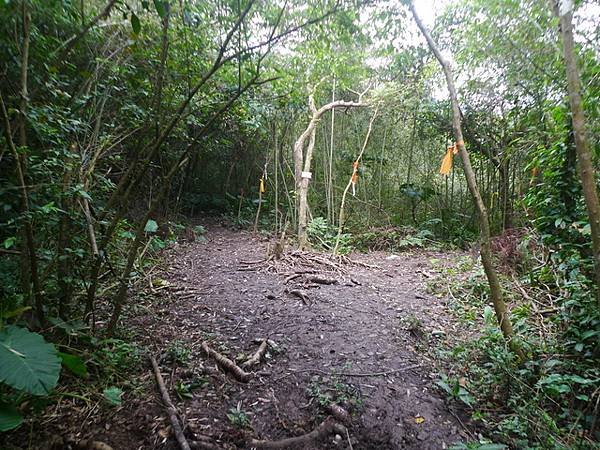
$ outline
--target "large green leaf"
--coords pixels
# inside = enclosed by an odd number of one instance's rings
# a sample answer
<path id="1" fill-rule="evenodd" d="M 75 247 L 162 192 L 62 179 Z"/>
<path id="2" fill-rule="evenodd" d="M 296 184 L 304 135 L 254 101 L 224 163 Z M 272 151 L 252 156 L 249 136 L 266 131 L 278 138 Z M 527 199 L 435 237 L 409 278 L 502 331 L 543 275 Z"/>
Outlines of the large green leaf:
<path id="1" fill-rule="evenodd" d="M 82 359 L 77 356 L 70 354 L 59 352 L 58 355 L 62 361 L 62 364 L 66 367 L 73 373 L 78 376 L 82 378 L 87 378 L 88 374 L 87 369 L 85 363 Z"/>
<path id="2" fill-rule="evenodd" d="M 4 432 L 13 429 L 17 427 L 22 423 L 23 419 L 21 415 L 13 405 L 5 403 L 0 403 L 0 432 Z"/>
<path id="3" fill-rule="evenodd" d="M 22 390 L 35 395 L 46 395 L 52 390 L 58 381 L 61 365 L 55 347 L 51 344 L 45 341 L 41 335 L 31 332 L 26 329 L 14 326 L 9 326 L 0 332 L 0 382 L 4 382 L 15 389 Z"/>

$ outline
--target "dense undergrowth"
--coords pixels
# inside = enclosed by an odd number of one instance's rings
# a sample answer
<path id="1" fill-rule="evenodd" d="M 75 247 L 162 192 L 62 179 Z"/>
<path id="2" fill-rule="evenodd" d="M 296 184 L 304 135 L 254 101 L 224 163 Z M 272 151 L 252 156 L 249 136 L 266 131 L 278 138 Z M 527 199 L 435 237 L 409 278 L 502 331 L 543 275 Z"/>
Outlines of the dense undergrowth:
<path id="1" fill-rule="evenodd" d="M 190 225 L 187 218 L 218 216 L 226 224 L 293 241 L 299 223 L 298 177 L 308 180 L 309 240 L 312 248 L 340 253 L 374 250 L 393 252 L 415 249 L 478 249 L 478 215 L 465 179 L 466 167 L 457 157 L 446 177 L 439 174 L 440 161 L 455 142 L 450 122 L 451 110 L 436 62 L 422 44 L 402 2 L 311 0 L 270 1 L 4 0 L 0 8 L 0 432 L 19 428 L 23 420 L 68 396 L 114 404 L 139 387 L 126 373 L 138 366 L 143 351 L 119 324 L 122 317 L 144 308 L 144 297 L 132 296 L 160 261 L 160 251 L 178 239 L 202 239 L 203 228 Z M 592 448 L 600 434 L 600 318 L 594 283 L 593 232 L 578 167 L 577 134 L 567 88 L 560 20 L 545 1 L 477 0 L 450 2 L 434 15 L 432 37 L 454 56 L 465 148 L 471 155 L 473 174 L 490 220 L 495 255 L 515 332 L 527 358 L 517 361 L 494 324 L 489 307 L 490 296 L 480 267 L 465 260 L 446 270 L 434 290 L 450 299 L 458 320 L 475 336 L 442 354 L 452 368 L 439 385 L 453 397 L 467 403 L 495 440 L 519 448 Z M 586 116 L 592 190 L 600 158 L 599 17 L 594 1 L 564 2 L 574 8 L 576 68 L 581 79 L 581 105 Z M 296 174 L 294 145 L 306 129 L 313 109 L 338 99 L 365 105 L 328 110 L 314 127 L 312 165 Z"/>
<path id="2" fill-rule="evenodd" d="M 18 294 L 11 280 L 18 268 L 10 259 L 2 259 L 0 263 L 0 272 L 3 278 L 3 300 L 0 310 L 0 334 L 2 358 L 6 365 L 0 368 L 0 376 L 4 381 L 0 386 L 0 430 L 5 431 L 18 427 L 26 418 L 30 423 L 50 405 L 55 404 L 63 398 L 75 398 L 83 401 L 87 408 L 99 402 L 108 408 L 121 405 L 123 394 L 140 395 L 137 391 L 143 387 L 135 381 L 134 375 L 147 355 L 147 349 L 140 344 L 140 330 L 120 329 L 118 333 L 111 336 L 97 331 L 105 325 L 108 318 L 105 314 L 94 316 L 91 324 L 79 319 L 64 320 L 59 314 L 58 302 L 49 309 L 48 325 L 43 331 L 43 335 L 26 330 L 31 320 L 31 307 L 23 305 L 22 295 Z M 136 314 L 136 309 L 155 301 L 155 295 L 142 288 L 146 285 L 153 270 L 161 263 L 161 251 L 179 240 L 202 240 L 205 229 L 201 226 L 194 226 L 184 223 L 166 222 L 160 227 L 152 220 L 146 224 L 148 240 L 138 259 L 131 281 L 137 300 L 132 310 L 127 315 Z M 115 283 L 108 278 L 102 281 L 98 294 L 100 304 L 107 302 L 109 293 L 115 289 Z M 119 224 L 118 234 L 123 241 L 133 240 L 132 227 L 126 220 Z M 82 296 L 86 289 L 85 279 L 73 279 L 70 284 L 74 296 Z M 114 252 L 113 270 L 117 270 L 125 264 L 124 253 Z"/>
<path id="3" fill-rule="evenodd" d="M 511 316 L 527 357 L 525 361 L 519 361 L 507 346 L 498 328 L 489 300 L 488 287 L 480 264 L 470 256 L 466 256 L 453 267 L 440 268 L 441 274 L 430 286 L 432 292 L 448 298 L 450 307 L 457 319 L 468 332 L 466 337 L 453 339 L 438 349 L 438 354 L 449 368 L 438 384 L 448 395 L 468 408 L 473 418 L 481 423 L 495 441 L 522 449 L 591 449 L 596 447 L 600 376 L 600 317 L 596 305 L 591 282 L 577 268 L 581 262 L 570 258 L 564 261 L 556 254 L 540 266 L 538 257 L 548 253 L 548 248 L 536 246 L 534 255 L 526 241 L 520 248 L 520 262 L 528 271 L 506 271 L 502 277 L 503 290 L 510 296 Z"/>

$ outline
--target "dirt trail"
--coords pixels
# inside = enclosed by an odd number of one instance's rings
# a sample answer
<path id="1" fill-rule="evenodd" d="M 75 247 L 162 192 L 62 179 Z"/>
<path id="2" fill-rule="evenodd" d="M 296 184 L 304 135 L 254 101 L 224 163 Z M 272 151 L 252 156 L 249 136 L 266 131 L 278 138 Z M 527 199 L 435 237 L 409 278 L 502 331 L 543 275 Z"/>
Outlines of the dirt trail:
<path id="1" fill-rule="evenodd" d="M 267 243 L 248 233 L 210 226 L 206 242 L 189 244 L 168 252 L 168 271 L 162 275 L 178 293 L 177 299 L 159 311 L 160 319 L 149 315 L 137 320 L 163 349 L 181 339 L 192 351 L 191 368 L 171 367 L 168 360 L 161 362 L 170 387 L 189 383 L 200 373 L 205 384 L 178 403 L 191 437 L 195 433 L 209 436 L 223 447 L 244 448 L 244 439 L 249 436 L 273 440 L 305 433 L 315 428 L 327 415 L 327 403 L 334 401 L 352 413 L 348 436 L 333 436 L 309 448 L 400 449 L 443 449 L 467 438 L 466 432 L 433 385 L 438 376 L 426 354 L 430 342 L 451 331 L 452 325 L 445 312 L 443 301 L 425 293 L 425 283 L 429 275 L 431 258 L 445 258 L 438 253 L 404 254 L 394 257 L 379 252 L 352 257 L 377 268 L 356 265 L 344 266 L 348 273 L 335 275 L 339 283 L 330 285 L 308 282 L 305 275 L 286 282 L 293 270 L 282 265 L 276 267 L 281 273 L 270 272 L 265 264 L 248 264 L 265 258 Z M 240 354 L 252 355 L 258 347 L 257 339 L 270 338 L 278 347 L 270 350 L 266 361 L 254 369 L 258 374 L 247 384 L 237 382 L 223 373 L 213 370 L 214 361 L 207 360 L 199 345 L 209 338 L 212 346 L 233 359 Z M 306 302 L 288 292 L 300 288 L 309 296 Z"/>

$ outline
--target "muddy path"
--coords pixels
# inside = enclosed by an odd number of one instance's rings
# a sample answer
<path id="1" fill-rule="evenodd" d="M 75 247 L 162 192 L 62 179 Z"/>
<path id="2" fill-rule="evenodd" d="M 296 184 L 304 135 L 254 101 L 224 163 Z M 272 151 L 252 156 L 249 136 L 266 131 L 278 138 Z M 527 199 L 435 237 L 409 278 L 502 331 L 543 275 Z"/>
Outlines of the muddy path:
<path id="1" fill-rule="evenodd" d="M 406 253 L 392 256 L 379 252 L 351 257 L 360 264 L 346 263 L 333 266 L 307 255 L 286 257 L 282 262 L 259 263 L 265 256 L 269 243 L 245 232 L 236 232 L 220 227 L 210 227 L 205 241 L 187 244 L 167 252 L 165 272 L 159 275 L 172 295 L 158 311 L 137 317 L 133 325 L 143 328 L 158 350 L 163 374 L 184 420 L 188 437 L 201 435 L 224 448 L 247 448 L 248 437 L 273 440 L 300 435 L 317 427 L 330 413 L 330 404 L 337 404 L 350 413 L 347 436 L 334 435 L 302 448 L 405 449 L 443 449 L 467 440 L 468 433 L 455 412 L 451 411 L 434 383 L 439 376 L 427 349 L 454 329 L 443 301 L 426 293 L 425 284 L 431 276 L 430 259 L 445 259 L 451 264 L 451 256 L 432 252 Z M 215 368 L 215 363 L 201 351 L 201 342 L 208 341 L 213 348 L 232 359 L 242 360 L 256 351 L 261 340 L 269 338 L 272 343 L 264 361 L 252 369 L 256 375 L 247 383 L 241 383 Z M 176 448 L 174 439 L 154 440 L 154 446 Z"/>

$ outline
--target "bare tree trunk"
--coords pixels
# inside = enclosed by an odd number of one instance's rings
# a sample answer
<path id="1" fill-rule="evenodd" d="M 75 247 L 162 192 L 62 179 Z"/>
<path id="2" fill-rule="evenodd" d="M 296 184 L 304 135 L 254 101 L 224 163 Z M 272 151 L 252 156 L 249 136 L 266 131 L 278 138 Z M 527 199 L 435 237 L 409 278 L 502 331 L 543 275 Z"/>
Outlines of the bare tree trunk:
<path id="1" fill-rule="evenodd" d="M 29 265 L 27 275 L 27 279 L 33 283 L 33 297 L 37 319 L 43 325 L 45 322 L 45 315 L 43 309 L 42 291 L 39 279 L 37 261 L 37 253 L 34 239 L 33 228 L 30 217 L 29 194 L 24 173 L 24 165 L 12 138 L 12 133 L 7 111 L 2 97 L 0 93 L 0 109 L 3 117 L 6 139 L 15 160 L 16 168 L 21 192 L 22 210 L 26 217 L 24 225 L 24 231 L 25 247 L 21 254 L 27 256 Z M 23 293 L 26 297 L 29 292 L 29 282 Z"/>
<path id="2" fill-rule="evenodd" d="M 168 54 L 169 44 L 169 38 L 168 34 L 170 14 L 170 5 L 168 1 L 163 2 L 165 9 L 165 14 L 162 20 L 162 36 L 160 56 L 160 62 L 156 84 L 156 95 L 154 103 L 155 127 L 155 139 L 158 139 L 160 135 L 161 121 L 162 98 L 165 75 Z"/>
<path id="3" fill-rule="evenodd" d="M 334 144 L 335 137 L 334 133 L 335 129 L 335 109 L 333 109 L 331 113 L 331 122 L 329 156 L 326 168 L 328 174 L 326 191 L 327 195 L 327 203 L 328 219 L 329 223 L 333 223 L 335 219 L 334 202 L 333 175 L 333 166 Z M 334 76 L 332 91 L 332 102 L 335 102 L 336 80 Z"/>
<path id="4" fill-rule="evenodd" d="M 329 103 L 323 106 L 317 110 L 314 101 L 312 92 L 309 96 L 309 105 L 312 115 L 310 122 L 305 130 L 294 144 L 294 169 L 297 200 L 298 216 L 298 246 L 301 250 L 306 247 L 308 243 L 306 231 L 307 224 L 308 208 L 307 196 L 309 184 L 311 177 L 311 171 L 312 153 L 314 146 L 316 126 L 325 112 L 340 107 L 350 108 L 351 107 L 362 107 L 367 105 L 360 101 L 356 102 L 340 100 Z M 310 138 L 308 148 L 304 157 L 304 146 L 308 138 Z"/>
<path id="5" fill-rule="evenodd" d="M 460 111 L 450 62 L 443 57 L 428 31 L 419 18 L 411 1 L 409 7 L 417 25 L 435 56 L 438 60 L 444 72 L 450 95 L 452 110 L 452 121 L 454 134 L 458 145 L 469 190 L 472 196 L 477 209 L 479 218 L 481 247 L 480 252 L 483 266 L 489 283 L 491 298 L 499 325 L 505 338 L 512 348 L 522 361 L 526 357 L 521 347 L 514 337 L 514 333 L 497 273 L 492 263 L 490 236 L 490 226 L 486 207 L 478 189 L 475 173 L 472 168 L 470 158 L 464 143 L 461 125 Z"/>
<path id="6" fill-rule="evenodd" d="M 278 169 L 279 161 L 279 145 L 276 118 L 273 123 L 273 129 L 272 129 L 274 140 L 274 159 L 273 170 L 275 179 L 274 184 L 275 222 L 275 234 L 277 235 L 279 232 L 279 184 L 278 177 L 279 167 Z"/>
<path id="7" fill-rule="evenodd" d="M 307 244 L 307 237 L 306 230 L 308 223 L 308 212 L 309 208 L 308 203 L 308 189 L 311 178 L 311 168 L 312 156 L 315 144 L 316 136 L 316 128 L 313 128 L 312 132 L 311 132 L 304 162 L 304 170 L 302 171 L 300 181 L 298 193 L 299 199 L 299 207 L 298 212 L 299 216 L 298 229 L 299 248 L 304 248 Z"/>
<path id="8" fill-rule="evenodd" d="M 71 209 L 72 203 L 72 199 L 66 199 L 70 183 L 72 173 L 68 166 L 64 175 L 61 196 L 59 202 L 59 206 L 63 212 L 59 221 L 56 246 L 57 248 L 57 268 L 56 272 L 58 289 L 58 316 L 64 320 L 67 320 L 71 301 L 72 289 L 72 283 L 66 282 L 71 272 L 71 263 L 69 257 L 65 253 L 65 249 L 71 247 L 72 238 L 71 227 L 71 220 L 70 215 L 66 212 Z"/>
<path id="9" fill-rule="evenodd" d="M 573 1 L 564 0 L 559 4 L 555 4 L 555 10 L 558 14 L 560 19 L 560 25 L 563 41 L 563 51 L 567 75 L 569 100 L 572 114 L 572 124 L 575 137 L 575 144 L 581 181 L 590 224 L 595 265 L 596 291 L 597 302 L 600 307 L 600 207 L 597 190 L 595 173 L 592 155 L 589 149 L 586 133 L 586 120 L 581 97 L 581 84 L 574 46 L 572 18 L 573 14 Z"/>
<path id="10" fill-rule="evenodd" d="M 28 298 L 30 290 L 30 281 L 33 286 L 33 301 L 38 321 L 44 326 L 45 316 L 43 309 L 42 288 L 39 280 L 37 254 L 29 203 L 29 194 L 26 181 L 26 159 L 24 154 L 18 152 L 13 140 L 8 113 L 3 100 L 0 96 L 1 108 L 7 142 L 15 160 L 16 168 L 21 191 L 22 210 L 25 216 L 23 236 L 25 243 L 22 253 L 22 279 L 23 294 Z M 27 110 L 29 105 L 28 86 L 28 74 L 31 14 L 29 8 L 28 0 L 22 0 L 22 20 L 23 34 L 21 50 L 20 100 L 18 122 L 19 144 L 21 148 L 27 147 L 27 132 L 26 128 L 27 118 Z"/>

